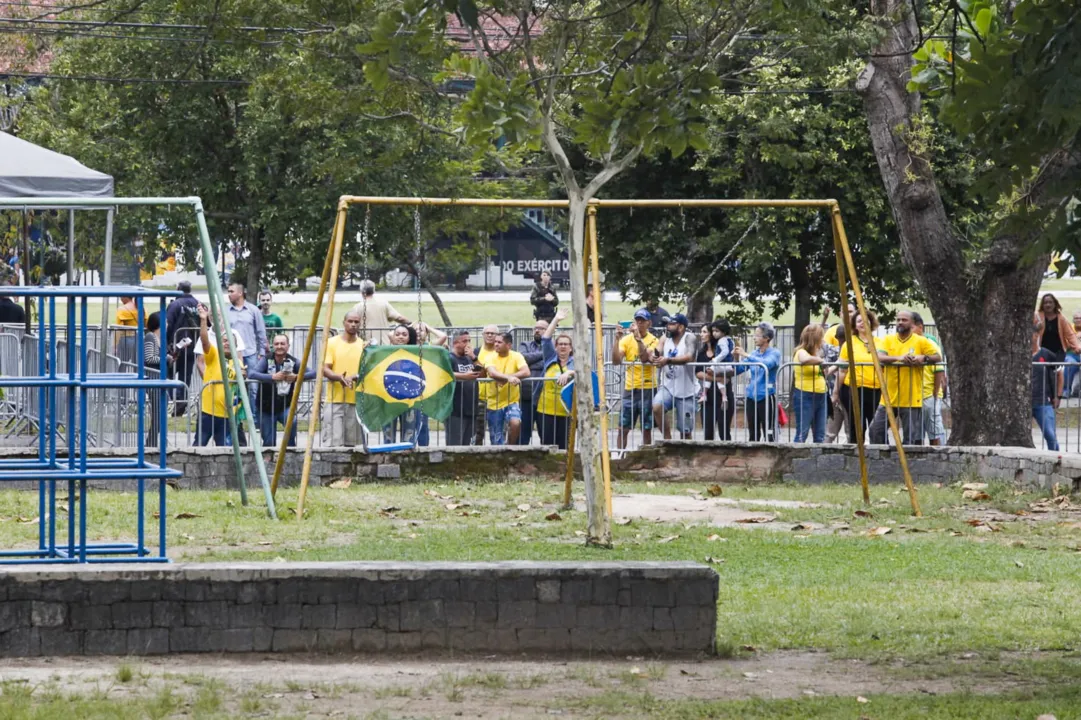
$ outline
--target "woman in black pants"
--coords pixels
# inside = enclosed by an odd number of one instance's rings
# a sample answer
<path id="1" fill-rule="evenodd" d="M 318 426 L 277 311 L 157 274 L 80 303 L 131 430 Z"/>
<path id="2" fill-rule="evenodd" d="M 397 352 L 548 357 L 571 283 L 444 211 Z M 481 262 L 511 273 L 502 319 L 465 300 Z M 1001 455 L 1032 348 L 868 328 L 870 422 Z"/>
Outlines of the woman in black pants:
<path id="1" fill-rule="evenodd" d="M 711 335 L 714 346 L 713 368 L 712 372 L 714 385 L 718 392 L 717 396 L 724 408 L 716 409 L 721 421 L 719 439 L 723 441 L 732 441 L 731 428 L 735 410 L 735 397 L 730 379 L 734 376 L 735 368 L 727 365 L 735 362 L 733 351 L 735 344 L 731 336 L 731 328 L 729 322 L 722 317 L 710 324 Z M 712 428 L 707 428 L 706 440 L 712 439 Z"/>
<path id="2" fill-rule="evenodd" d="M 838 380 L 834 387 L 833 401 L 840 404 L 848 413 L 846 428 L 849 443 L 855 443 L 856 437 L 854 425 L 853 406 L 856 401 L 859 405 L 860 423 L 865 439 L 870 424 L 877 410 L 881 396 L 880 384 L 874 369 L 871 351 L 871 340 L 874 330 L 878 328 L 877 317 L 868 311 L 868 318 L 871 325 L 870 330 L 865 326 L 861 316 L 857 315 L 855 319 L 856 336 L 853 340 L 853 367 L 840 367 L 838 375 Z M 848 344 L 842 344 L 839 356 L 839 363 L 849 363 Z M 855 390 L 852 389 L 852 377 L 855 377 Z"/>
<path id="3" fill-rule="evenodd" d="M 731 388 L 727 382 L 727 375 L 731 375 L 731 368 L 726 374 L 725 369 L 713 367 L 714 363 L 732 361 L 731 352 L 732 342 L 725 331 L 728 327 L 726 322 L 720 321 L 702 327 L 700 331 L 698 352 L 696 358 L 696 376 L 702 385 L 700 400 L 703 413 L 704 439 L 708 441 L 719 439 L 723 441 L 731 440 L 730 430 L 734 409 L 734 397 Z"/>

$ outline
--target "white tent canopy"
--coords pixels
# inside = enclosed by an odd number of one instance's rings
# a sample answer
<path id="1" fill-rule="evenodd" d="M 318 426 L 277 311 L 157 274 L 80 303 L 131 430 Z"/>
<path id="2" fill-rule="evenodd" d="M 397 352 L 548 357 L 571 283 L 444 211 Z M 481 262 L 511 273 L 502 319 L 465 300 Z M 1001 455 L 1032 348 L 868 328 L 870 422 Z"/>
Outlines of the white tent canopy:
<path id="1" fill-rule="evenodd" d="M 71 157 L 43 148 L 0 131 L 0 197 L 22 198 L 45 197 L 72 197 L 103 198 L 112 197 L 114 192 L 113 178 L 106 174 L 90 169 Z"/>

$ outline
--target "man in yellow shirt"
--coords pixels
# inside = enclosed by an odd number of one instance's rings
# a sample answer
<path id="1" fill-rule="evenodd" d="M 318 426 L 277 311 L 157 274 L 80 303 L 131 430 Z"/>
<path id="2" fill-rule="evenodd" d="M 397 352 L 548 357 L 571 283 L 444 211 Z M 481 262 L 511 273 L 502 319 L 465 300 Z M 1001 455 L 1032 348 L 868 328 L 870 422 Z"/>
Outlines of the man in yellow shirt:
<path id="1" fill-rule="evenodd" d="M 923 381 L 923 402 L 922 419 L 924 435 L 928 437 L 930 446 L 941 446 L 947 437 L 942 417 L 942 407 L 946 392 L 947 382 L 945 367 L 941 365 L 926 364 L 924 368 Z M 914 332 L 919 335 L 926 337 L 935 346 L 937 353 L 941 355 L 941 349 L 937 341 L 933 338 L 926 336 L 923 320 L 919 313 L 913 312 Z"/>
<path id="2" fill-rule="evenodd" d="M 825 333 L 823 340 L 824 344 L 839 347 L 841 343 L 837 338 L 838 329 L 844 327 L 843 320 L 828 328 Z M 850 321 L 849 326 L 852 327 L 854 323 L 854 319 L 857 313 L 856 307 L 850 303 L 846 308 Z M 826 312 L 826 316 L 823 321 L 824 325 L 828 320 L 829 309 L 827 307 Z"/>
<path id="3" fill-rule="evenodd" d="M 344 317 L 342 334 L 328 340 L 323 376 L 328 382 L 321 437 L 324 445 L 335 447 L 352 447 L 363 444 L 362 428 L 356 418 L 355 407 L 356 392 L 354 387 L 359 375 L 360 364 L 365 344 L 358 334 L 361 326 L 361 319 L 357 310 L 350 310 Z"/>
<path id="4" fill-rule="evenodd" d="M 652 443 L 653 412 L 652 408 L 654 391 L 657 386 L 657 368 L 651 364 L 658 347 L 658 338 L 650 333 L 651 315 L 648 310 L 642 309 L 635 312 L 630 335 L 625 335 L 622 326 L 616 329 L 617 342 L 612 349 L 611 360 L 613 364 L 629 363 L 630 367 L 626 369 L 620 423 L 620 449 L 626 448 L 629 435 L 639 417 L 643 435 L 643 444 L 647 445 Z"/>
<path id="5" fill-rule="evenodd" d="M 884 396 L 869 429 L 870 442 L 874 444 L 885 444 L 887 421 L 885 407 L 886 393 L 902 428 L 905 444 L 921 444 L 923 432 L 922 416 L 923 400 L 923 370 L 925 365 L 935 365 L 943 360 L 936 346 L 928 339 L 915 333 L 912 311 L 898 311 L 896 318 L 896 331 L 876 343 L 880 362 L 884 364 L 883 373 L 885 381 Z"/>
<path id="6" fill-rule="evenodd" d="M 216 343 L 211 338 L 208 327 L 210 312 L 205 305 L 199 304 L 198 311 L 200 322 L 200 336 L 205 364 L 202 374 L 203 386 L 200 398 L 200 413 L 197 445 L 208 446 L 212 438 L 216 445 L 223 446 L 231 444 L 228 422 L 230 408 L 226 401 L 226 389 L 222 379 L 222 375 Z M 235 371 L 232 362 L 232 347 L 228 337 L 224 337 L 222 343 L 230 381 L 235 381 Z M 245 444 L 242 429 L 238 426 L 240 444 Z"/>
<path id="7" fill-rule="evenodd" d="M 517 444 L 521 427 L 520 388 L 521 380 L 530 376 L 530 369 L 524 357 L 519 353 L 511 349 L 513 345 L 513 337 L 511 333 L 498 335 L 494 343 L 494 354 L 486 354 L 482 351 L 478 358 L 491 380 L 486 393 L 487 407 L 486 413 L 491 445 Z M 487 328 L 484 335 L 487 342 Z"/>
<path id="8" fill-rule="evenodd" d="M 474 445 L 480 446 L 484 444 L 487 409 L 487 400 L 490 383 L 481 381 L 478 385 L 477 399 L 478 403 L 474 417 Z M 485 368 L 488 362 L 496 355 L 495 346 L 496 339 L 502 334 L 495 324 L 489 324 L 482 329 L 482 344 L 475 354 L 475 362 L 479 368 Z"/>

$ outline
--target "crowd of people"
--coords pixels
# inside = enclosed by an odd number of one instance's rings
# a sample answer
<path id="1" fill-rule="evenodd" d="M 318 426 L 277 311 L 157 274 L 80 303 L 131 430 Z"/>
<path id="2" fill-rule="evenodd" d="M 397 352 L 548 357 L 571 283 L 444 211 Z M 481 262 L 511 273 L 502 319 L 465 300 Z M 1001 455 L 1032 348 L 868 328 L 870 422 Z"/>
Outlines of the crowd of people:
<path id="1" fill-rule="evenodd" d="M 897 312 L 893 332 L 877 337 L 878 321 L 873 312 L 862 317 L 850 304 L 846 309 L 854 335 L 850 349 L 843 323 L 813 323 L 805 327 L 790 358 L 775 348 L 775 327 L 763 321 L 754 328 L 750 348 L 744 348 L 723 317 L 694 330 L 684 313 L 670 313 L 654 303 L 636 311 L 630 321 L 620 322 L 607 361 L 622 370 L 617 448 L 629 448 L 631 433 L 639 429 L 643 445 L 653 443 L 655 428 L 662 437 L 733 440 L 738 398 L 742 398 L 742 421 L 749 441 L 776 441 L 790 413 L 794 442 L 854 442 L 861 432 L 871 444 L 887 443 L 886 400 L 894 409 L 903 443 L 940 445 L 947 439 L 941 411 L 949 389 L 941 349 L 916 311 Z M 370 280 L 361 284 L 362 299 L 344 315 L 341 331 L 329 339 L 323 376 L 327 381 L 322 422 L 322 443 L 334 446 L 360 446 L 364 430 L 354 414 L 360 359 L 367 344 L 443 346 L 449 351 L 455 382 L 452 413 L 445 423 L 446 445 L 529 445 L 536 435 L 542 444 L 566 449 L 571 407 L 561 390 L 575 380 L 573 338 L 558 327 L 568 317 L 546 272 L 530 294 L 536 317 L 532 337 L 520 343 L 494 325 L 485 326 L 477 339 L 466 329 L 448 335 L 424 323 L 412 321 L 377 294 Z M 283 323 L 272 311 L 273 296 L 264 290 L 257 306 L 245 300 L 245 287 L 235 283 L 228 288 L 228 313 L 233 335 L 223 343 L 227 357 L 240 357 L 263 444 L 274 445 L 285 422 L 295 382 L 315 379 L 290 352 L 290 336 L 275 332 Z M 145 362 L 189 383 L 194 369 L 203 377 L 197 443 L 230 444 L 228 412 L 239 404 L 236 397 L 226 400 L 209 311 L 191 293 L 190 284 L 180 283 L 181 296 L 173 300 L 167 311 L 168 338 L 161 338 L 158 312 L 146 317 Z M 1033 414 L 1049 449 L 1057 449 L 1055 413 L 1060 398 L 1081 385 L 1077 362 L 1081 364 L 1081 312 L 1069 323 L 1054 296 L 1044 296 L 1033 324 Z M 412 409 L 381 429 L 382 441 L 429 445 L 429 418 Z M 793 368 L 787 407 L 778 403 L 778 371 L 787 364 Z M 133 325 L 133 305 L 125 301 L 117 311 L 117 323 Z M 176 397 L 177 415 L 186 412 L 186 397 Z M 157 412 L 151 412 L 150 436 L 157 435 Z M 872 346 L 882 367 L 881 381 L 873 363 Z M 295 423 L 287 443 L 296 444 Z"/>

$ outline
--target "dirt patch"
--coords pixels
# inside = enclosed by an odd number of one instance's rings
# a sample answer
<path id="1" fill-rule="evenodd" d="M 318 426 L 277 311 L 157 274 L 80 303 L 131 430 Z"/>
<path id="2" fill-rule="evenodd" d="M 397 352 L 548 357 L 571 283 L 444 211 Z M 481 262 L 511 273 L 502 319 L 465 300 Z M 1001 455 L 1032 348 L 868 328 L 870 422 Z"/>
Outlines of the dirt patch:
<path id="1" fill-rule="evenodd" d="M 904 663 L 870 663 L 859 660 L 837 660 L 822 652 L 777 652 L 740 659 L 662 662 L 639 657 L 596 661 L 567 660 L 521 661 L 494 658 L 456 659 L 425 657 L 377 658 L 313 658 L 278 656 L 183 656 L 137 659 L 97 658 L 62 658 L 8 661 L 0 673 L 0 681 L 40 688 L 59 687 L 67 694 L 106 693 L 116 699 L 148 698 L 168 688 L 188 704 L 209 687 L 220 693 L 226 709 L 239 702 L 273 716 L 291 714 L 313 717 L 347 716 L 379 709 L 396 716 L 500 718 L 509 717 L 595 716 L 596 712 L 581 708 L 581 701 L 611 691 L 646 693 L 659 700 L 717 700 L 794 698 L 818 695 L 858 697 L 879 694 L 975 692 L 996 693 L 1024 687 L 1021 679 L 962 674 L 921 678 L 919 672 L 898 672 Z M 955 660 L 957 668 L 974 661 L 968 653 Z M 120 680 L 126 664 L 129 678 Z"/>
<path id="2" fill-rule="evenodd" d="M 767 510 L 773 508 L 794 509 L 823 507 L 819 504 L 791 501 L 763 499 L 750 499 L 742 500 L 694 495 L 618 494 L 613 496 L 613 515 L 617 518 L 645 519 L 666 523 L 702 523 L 720 527 L 726 527 L 750 524 L 768 524 L 777 518 Z M 586 508 L 583 502 L 575 508 L 585 513 Z"/>

